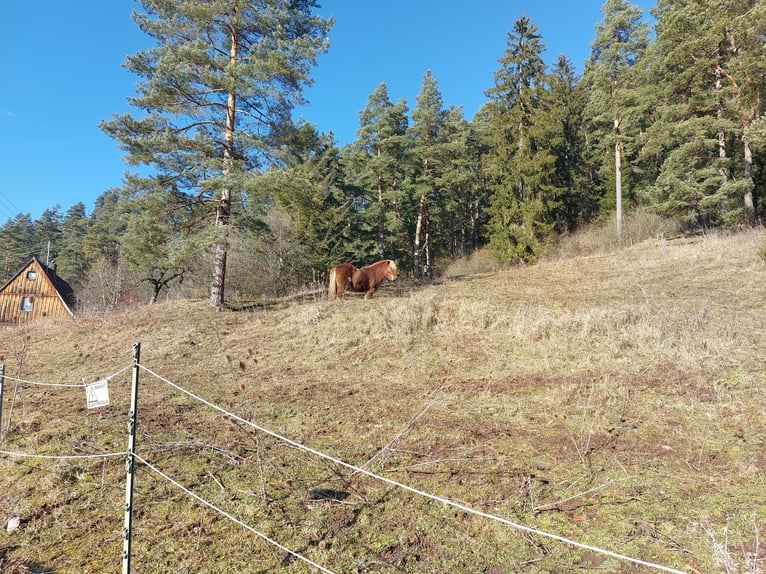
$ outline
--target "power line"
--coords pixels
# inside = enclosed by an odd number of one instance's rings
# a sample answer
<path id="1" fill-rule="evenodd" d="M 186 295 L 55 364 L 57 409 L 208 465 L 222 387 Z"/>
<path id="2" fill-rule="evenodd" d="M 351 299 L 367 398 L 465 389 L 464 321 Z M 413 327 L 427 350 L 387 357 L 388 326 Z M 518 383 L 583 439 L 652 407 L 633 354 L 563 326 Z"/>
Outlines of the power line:
<path id="1" fill-rule="evenodd" d="M 9 215 L 9 219 L 12 219 L 21 213 L 21 210 L 16 207 L 13 203 L 1 189 L 0 191 L 0 209 Z"/>

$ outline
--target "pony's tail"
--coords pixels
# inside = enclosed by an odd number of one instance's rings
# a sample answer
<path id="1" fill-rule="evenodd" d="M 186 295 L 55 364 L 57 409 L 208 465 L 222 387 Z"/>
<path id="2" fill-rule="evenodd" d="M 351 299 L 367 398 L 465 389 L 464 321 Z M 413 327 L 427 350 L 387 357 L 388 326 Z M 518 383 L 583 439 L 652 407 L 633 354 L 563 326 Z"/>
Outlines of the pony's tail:
<path id="1" fill-rule="evenodd" d="M 327 297 L 328 301 L 334 301 L 337 297 L 336 271 L 335 268 L 331 268 L 329 275 L 329 280 L 328 293 Z"/>

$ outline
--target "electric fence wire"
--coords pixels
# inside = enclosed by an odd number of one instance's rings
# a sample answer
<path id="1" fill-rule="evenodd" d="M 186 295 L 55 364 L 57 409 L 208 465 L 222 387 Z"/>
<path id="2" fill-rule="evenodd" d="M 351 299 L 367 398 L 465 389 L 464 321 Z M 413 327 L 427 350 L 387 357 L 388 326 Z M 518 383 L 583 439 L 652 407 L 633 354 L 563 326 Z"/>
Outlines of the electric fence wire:
<path id="1" fill-rule="evenodd" d="M 134 453 L 132 458 L 136 459 L 162 478 L 178 488 L 202 504 L 217 512 L 231 521 L 250 531 L 267 542 L 275 546 L 283 551 L 323 572 L 330 574 L 334 574 L 332 571 L 327 569 L 281 544 L 249 525 L 204 499 L 167 475 L 138 455 Z"/>
<path id="2" fill-rule="evenodd" d="M 0 450 L 0 455 L 22 458 L 56 460 L 68 460 L 89 459 L 118 457 L 126 457 L 128 452 L 119 452 L 76 455 L 46 455 L 27 453 L 12 451 Z"/>
<path id="3" fill-rule="evenodd" d="M 77 383 L 58 383 L 34 381 L 6 375 L 3 376 L 6 381 L 13 381 L 24 385 L 50 387 L 73 388 L 83 388 L 89 384 L 85 382 Z M 103 378 L 102 380 L 107 380 L 111 382 L 112 380 L 124 372 L 132 368 L 132 363 L 114 373 Z"/>
<path id="4" fill-rule="evenodd" d="M 521 531 L 555 540 L 569 545 L 658 570 L 678 574 L 687 574 L 683 571 L 645 561 L 573 540 L 511 521 L 502 517 L 474 509 L 466 505 L 438 496 L 434 495 L 380 475 L 299 443 L 236 415 L 176 384 L 141 364 L 137 366 L 160 381 L 195 400 L 202 403 L 228 417 L 301 450 L 319 457 L 356 472 L 412 493 L 477 516 L 496 521 Z M 220 513 L 236 523 L 284 551 L 324 572 L 334 573 L 294 552 L 200 497 L 162 472 L 133 452 L 133 457 L 144 464 L 153 471 L 205 505 Z M 127 452 L 81 455 L 42 455 L 0 450 L 1 455 L 27 458 L 65 460 L 101 458 L 127 456 Z M 85 384 L 44 383 L 6 376 L 6 380 L 12 380 L 24 384 L 55 387 L 70 387 L 83 388 Z M 110 380 L 135 365 L 131 364 L 105 378 Z"/>
<path id="5" fill-rule="evenodd" d="M 412 493 L 460 510 L 466 513 L 478 516 L 498 522 L 527 533 L 551 539 L 582 549 L 590 551 L 624 561 L 673 574 L 687 574 L 686 572 L 621 554 L 616 552 L 583 543 L 558 535 L 520 524 L 499 516 L 474 509 L 466 505 L 435 495 L 426 492 L 374 473 L 366 469 L 358 467 L 332 456 L 299 443 L 254 423 L 226 410 L 180 386 L 139 363 L 138 367 L 162 382 L 195 400 L 215 410 L 228 417 L 303 451 L 319 457 L 355 472 L 363 474 L 371 478 Z"/>

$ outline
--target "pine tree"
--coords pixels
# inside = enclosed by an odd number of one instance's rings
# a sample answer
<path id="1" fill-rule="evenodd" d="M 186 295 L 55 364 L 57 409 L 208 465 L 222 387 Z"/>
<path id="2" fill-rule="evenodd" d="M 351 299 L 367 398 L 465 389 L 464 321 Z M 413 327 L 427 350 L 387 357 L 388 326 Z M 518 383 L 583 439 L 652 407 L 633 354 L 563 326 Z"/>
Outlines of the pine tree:
<path id="1" fill-rule="evenodd" d="M 651 49 L 652 80 L 659 87 L 653 122 L 646 133 L 644 155 L 658 158 L 656 180 L 648 192 L 652 209 L 663 215 L 677 219 L 689 228 L 717 226 L 721 223 L 722 186 L 729 177 L 731 167 L 727 155 L 727 134 L 734 126 L 723 118 L 724 98 L 720 74 L 714 72 L 721 55 L 720 34 L 711 27 L 713 15 L 711 3 L 674 0 L 659 3 L 653 12 L 658 21 L 655 28 L 657 37 Z"/>
<path id="2" fill-rule="evenodd" d="M 167 202 L 172 201 L 166 193 L 156 192 L 144 194 L 134 199 L 124 219 L 126 223 L 119 246 L 119 259 L 136 279 L 136 284 L 145 283 L 150 285 L 149 304 L 153 304 L 162 292 L 170 287 L 172 283 L 183 281 L 198 253 L 192 240 L 184 236 L 186 225 L 184 214 L 174 210 Z"/>
<path id="3" fill-rule="evenodd" d="M 724 21 L 725 38 L 729 56 L 728 61 L 717 70 L 728 82 L 731 93 L 730 109 L 735 112 L 738 125 L 737 135 L 741 142 L 742 156 L 742 171 L 736 181 L 728 180 L 728 193 L 740 198 L 743 211 L 742 220 L 751 225 L 757 222 L 757 203 L 755 193 L 753 148 L 750 141 L 743 136 L 764 111 L 764 104 L 762 94 L 766 93 L 766 61 L 764 61 L 764 39 L 766 35 L 766 4 L 759 0 L 736 0 L 719 7 L 717 14 Z"/>
<path id="4" fill-rule="evenodd" d="M 643 106 L 646 102 L 641 92 L 642 78 L 640 64 L 649 43 L 647 23 L 643 22 L 641 10 L 626 0 L 607 0 L 602 8 L 603 20 L 597 27 L 589 60 L 586 64 L 585 81 L 589 89 L 589 102 L 586 112 L 593 124 L 593 135 L 590 142 L 597 165 L 598 178 L 603 182 L 609 181 L 613 176 L 616 231 L 619 238 L 622 234 L 623 206 L 623 160 L 626 146 L 630 146 L 640 132 L 644 119 Z M 637 151 L 635 147 L 628 151 L 632 159 Z"/>
<path id="5" fill-rule="evenodd" d="M 215 307 L 223 306 L 228 234 L 233 208 L 248 178 L 248 170 L 260 168 L 272 145 L 272 137 L 286 126 L 293 106 L 303 103 L 301 89 L 310 82 L 308 74 L 319 52 L 326 50 L 326 35 L 332 22 L 312 15 L 316 0 L 272 0 L 258 4 L 248 0 L 141 0 L 145 12 L 133 14 L 138 27 L 156 41 L 157 46 L 127 58 L 126 67 L 141 78 L 131 105 L 143 111 L 142 117 L 123 114 L 101 124 L 102 130 L 119 141 L 129 165 L 147 165 L 153 173 L 149 175 L 132 174 L 124 185 L 132 194 L 161 190 L 189 205 L 212 206 L 208 213 L 215 223 L 210 304 Z"/>
<path id="6" fill-rule="evenodd" d="M 706 228 L 755 221 L 755 210 L 752 149 L 742 135 L 760 112 L 760 96 L 764 66 L 757 54 L 761 52 L 757 29 L 764 26 L 756 18 L 758 3 L 746 0 L 722 4 L 714 1 L 692 2 L 685 0 L 660 2 L 655 10 L 657 38 L 653 46 L 652 71 L 655 83 L 662 87 L 654 115 L 655 120 L 646 134 L 646 155 L 658 159 L 658 177 L 650 192 L 653 208 L 661 214 L 677 218 L 688 228 Z"/>

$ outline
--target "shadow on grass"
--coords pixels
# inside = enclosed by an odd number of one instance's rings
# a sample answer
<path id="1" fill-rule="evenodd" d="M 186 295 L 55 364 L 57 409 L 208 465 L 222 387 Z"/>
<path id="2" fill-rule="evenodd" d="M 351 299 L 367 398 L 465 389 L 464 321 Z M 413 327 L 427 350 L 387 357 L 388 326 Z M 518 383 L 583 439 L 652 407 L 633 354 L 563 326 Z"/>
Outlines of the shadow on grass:
<path id="1" fill-rule="evenodd" d="M 41 565 L 24 558 L 10 557 L 7 555 L 16 548 L 12 546 L 0 547 L 0 571 L 4 574 L 55 574 L 56 570 L 54 568 Z"/>

